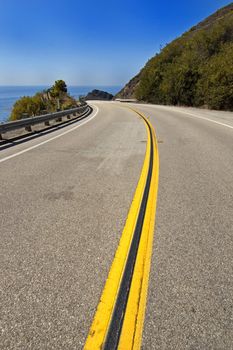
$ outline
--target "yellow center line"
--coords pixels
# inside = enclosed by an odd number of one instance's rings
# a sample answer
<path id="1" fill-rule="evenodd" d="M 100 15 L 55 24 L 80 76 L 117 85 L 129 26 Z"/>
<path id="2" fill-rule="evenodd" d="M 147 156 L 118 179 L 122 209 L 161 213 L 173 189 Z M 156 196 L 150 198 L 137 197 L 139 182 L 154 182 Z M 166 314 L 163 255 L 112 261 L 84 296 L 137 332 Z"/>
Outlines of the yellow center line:
<path id="1" fill-rule="evenodd" d="M 135 266 L 126 309 L 120 338 L 118 348 L 124 350 L 140 348 L 145 310 L 149 276 L 153 237 L 156 206 L 156 202 L 158 187 L 158 176 L 159 168 L 158 149 L 154 129 L 147 119 L 149 127 L 145 121 L 146 117 L 137 111 L 133 110 L 136 113 L 143 119 L 147 130 L 147 143 L 145 157 L 139 181 L 135 193 L 115 256 L 103 291 L 83 350 L 95 350 L 102 349 L 105 341 L 120 286 L 132 239 L 144 191 L 147 178 L 150 160 L 150 148 L 152 143 L 154 154 L 154 158 L 151 182 L 144 221 Z M 149 125 L 151 130 L 152 139 L 151 143 Z"/>
<path id="2" fill-rule="evenodd" d="M 126 309 L 124 319 L 121 335 L 118 347 L 119 350 L 140 349 L 142 336 L 144 318 L 145 314 L 149 276 L 154 232 L 155 216 L 158 187 L 159 162 L 158 153 L 158 149 L 154 130 L 150 123 L 149 123 L 152 130 L 152 139 L 154 151 L 154 158 L 151 183 L 144 222 L 139 246 L 132 280 Z M 145 119 L 145 116 L 133 110 Z"/>

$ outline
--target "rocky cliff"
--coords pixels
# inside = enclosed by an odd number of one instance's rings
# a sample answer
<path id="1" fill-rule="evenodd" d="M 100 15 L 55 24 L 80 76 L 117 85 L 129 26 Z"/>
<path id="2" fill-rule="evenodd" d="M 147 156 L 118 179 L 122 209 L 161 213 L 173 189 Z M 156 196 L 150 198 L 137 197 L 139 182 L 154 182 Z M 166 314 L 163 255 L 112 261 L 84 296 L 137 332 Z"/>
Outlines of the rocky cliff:
<path id="1" fill-rule="evenodd" d="M 113 95 L 107 92 L 95 89 L 96 90 L 94 90 L 90 92 L 85 96 L 85 100 L 107 100 L 109 101 L 113 99 Z"/>

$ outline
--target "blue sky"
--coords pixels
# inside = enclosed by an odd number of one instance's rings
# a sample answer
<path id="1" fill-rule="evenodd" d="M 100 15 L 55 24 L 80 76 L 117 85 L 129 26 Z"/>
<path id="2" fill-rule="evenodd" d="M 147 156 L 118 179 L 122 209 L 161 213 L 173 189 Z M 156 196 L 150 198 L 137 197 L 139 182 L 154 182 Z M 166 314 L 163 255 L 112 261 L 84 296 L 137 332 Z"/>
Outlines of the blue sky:
<path id="1" fill-rule="evenodd" d="M 0 0 L 0 85 L 51 85 L 55 79 L 63 79 L 70 85 L 123 85 L 140 70 L 148 59 L 159 51 L 160 45 L 167 43 L 221 7 L 230 3 L 229 1 L 219 0 L 178 0 L 174 1 L 162 0 L 120 0 L 116 1 L 108 0 L 81 0 Z"/>

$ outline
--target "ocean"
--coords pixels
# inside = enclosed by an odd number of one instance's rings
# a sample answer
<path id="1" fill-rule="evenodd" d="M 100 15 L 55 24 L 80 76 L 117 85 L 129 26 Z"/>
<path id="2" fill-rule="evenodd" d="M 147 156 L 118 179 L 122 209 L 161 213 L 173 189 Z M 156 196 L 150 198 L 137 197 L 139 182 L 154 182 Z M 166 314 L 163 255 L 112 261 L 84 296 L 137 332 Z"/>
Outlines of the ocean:
<path id="1" fill-rule="evenodd" d="M 12 108 L 14 104 L 20 97 L 27 96 L 32 96 L 36 93 L 48 88 L 48 86 L 0 86 L 0 123 L 6 121 L 10 115 Z M 72 97 L 78 98 L 81 95 L 85 95 L 89 92 L 95 89 L 106 91 L 114 95 L 121 89 L 121 86 L 68 86 L 68 91 Z"/>

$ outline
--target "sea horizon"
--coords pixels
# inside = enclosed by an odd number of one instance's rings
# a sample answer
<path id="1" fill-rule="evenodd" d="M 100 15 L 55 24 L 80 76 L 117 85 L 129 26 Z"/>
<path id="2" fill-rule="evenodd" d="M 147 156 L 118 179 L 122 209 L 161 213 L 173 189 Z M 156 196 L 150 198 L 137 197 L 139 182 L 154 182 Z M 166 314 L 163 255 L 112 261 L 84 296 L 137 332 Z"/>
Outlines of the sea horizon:
<path id="1" fill-rule="evenodd" d="M 24 96 L 33 96 L 35 93 L 43 91 L 44 89 L 48 89 L 51 85 L 0 85 L 0 123 L 7 121 L 11 113 L 14 103 L 20 98 Z M 114 96 L 123 86 L 113 85 L 69 85 L 68 90 L 69 94 L 75 98 L 79 98 L 81 96 L 86 94 L 94 89 L 99 89 L 113 94 Z"/>

